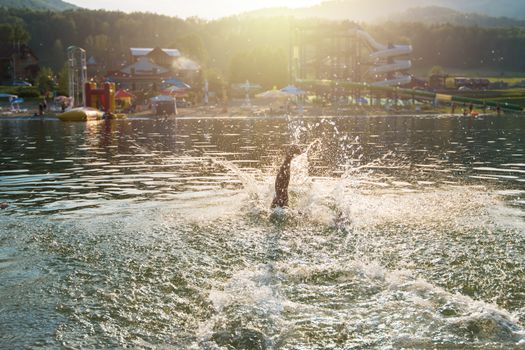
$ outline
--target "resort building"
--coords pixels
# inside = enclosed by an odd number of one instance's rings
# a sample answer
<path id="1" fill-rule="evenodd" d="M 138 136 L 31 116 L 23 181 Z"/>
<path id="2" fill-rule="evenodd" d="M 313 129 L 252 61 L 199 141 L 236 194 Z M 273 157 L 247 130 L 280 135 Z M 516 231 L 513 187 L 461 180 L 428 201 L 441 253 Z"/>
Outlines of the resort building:
<path id="1" fill-rule="evenodd" d="M 123 67 L 118 71 L 108 72 L 108 79 L 117 83 L 122 88 L 134 91 L 143 90 L 149 90 L 158 91 L 163 81 L 174 78 L 187 82 L 191 85 L 197 78 L 201 67 L 198 63 L 181 55 L 180 51 L 176 49 L 157 48 L 130 48 L 130 64 Z"/>
<path id="2" fill-rule="evenodd" d="M 182 56 L 181 55 L 180 51 L 176 49 L 171 49 L 161 48 L 155 47 L 157 48 L 130 48 L 130 62 L 134 63 L 146 57 L 153 62 L 160 65 L 165 66 L 169 66 L 177 59 Z"/>
<path id="3" fill-rule="evenodd" d="M 29 80 L 34 80 L 36 77 L 40 69 L 39 64 L 39 59 L 29 47 L 25 45 L 0 44 L 0 81 Z"/>

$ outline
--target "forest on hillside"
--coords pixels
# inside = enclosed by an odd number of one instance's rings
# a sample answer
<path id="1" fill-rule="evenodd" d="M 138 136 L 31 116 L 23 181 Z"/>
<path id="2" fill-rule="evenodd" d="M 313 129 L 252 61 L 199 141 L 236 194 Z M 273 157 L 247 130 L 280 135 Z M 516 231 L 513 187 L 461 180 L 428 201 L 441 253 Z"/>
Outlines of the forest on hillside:
<path id="1" fill-rule="evenodd" d="M 21 8 L 37 10 L 44 10 L 61 11 L 78 8 L 77 6 L 61 0 L 0 0 L 0 8 Z"/>
<path id="2" fill-rule="evenodd" d="M 487 17 L 489 22 L 495 19 L 501 24 L 505 24 L 506 20 L 509 20 L 508 24 L 515 20 L 525 20 L 525 7 L 522 0 L 407 0 L 326 0 L 312 6 L 297 8 L 280 7 L 276 8 L 268 8 L 252 11 L 251 14 L 261 16 L 293 16 L 297 18 L 320 18 L 334 20 L 352 20 L 360 22 L 369 22 L 376 21 L 415 9 L 441 8 L 460 13 L 467 16 L 482 17 Z M 413 20 L 423 21 L 423 18 L 413 17 Z M 481 22 L 485 22 L 482 18 L 478 18 Z"/>
<path id="3" fill-rule="evenodd" d="M 237 16 L 208 21 L 196 18 L 184 19 L 144 13 L 128 14 L 117 12 L 82 10 L 59 12 L 44 12 L 15 9 L 0 9 L 0 42 L 26 42 L 35 51 L 42 65 L 57 71 L 64 66 L 67 46 L 74 45 L 83 47 L 106 69 L 116 69 L 129 61 L 129 47 L 165 47 L 178 48 L 186 55 L 200 62 L 206 74 L 234 83 L 249 80 L 267 87 L 286 84 L 290 37 L 294 27 L 306 24 L 321 26 L 328 26 L 334 23 L 327 20 L 295 19 L 288 17 L 267 17 Z M 412 60 L 416 68 L 428 68 L 436 65 L 461 69 L 479 68 L 500 71 L 525 72 L 525 28 L 496 28 L 464 27 L 456 25 L 388 22 L 390 23 L 363 25 L 380 42 L 411 43 L 414 49 Z M 355 26 L 349 22 L 345 22 L 341 25 Z"/>

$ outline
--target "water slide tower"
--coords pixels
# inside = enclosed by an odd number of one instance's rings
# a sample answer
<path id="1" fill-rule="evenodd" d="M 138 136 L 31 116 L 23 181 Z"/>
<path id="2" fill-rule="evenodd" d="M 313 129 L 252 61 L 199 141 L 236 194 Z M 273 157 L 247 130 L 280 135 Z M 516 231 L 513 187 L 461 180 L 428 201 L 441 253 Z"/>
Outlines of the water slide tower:
<path id="1" fill-rule="evenodd" d="M 79 47 L 71 46 L 67 49 L 68 61 L 69 96 L 73 99 L 73 107 L 85 106 L 86 98 L 84 87 L 87 81 L 87 64 L 86 51 Z"/>
<path id="2" fill-rule="evenodd" d="M 411 68 L 411 62 L 408 57 L 412 52 L 412 47 L 408 45 L 381 44 L 357 25 L 350 22 L 341 22 L 343 23 L 295 25 L 291 34 L 290 44 L 290 67 L 291 81 L 308 79 L 355 82 L 365 82 L 371 85 L 380 86 L 398 86 L 410 83 L 411 78 L 407 71 Z"/>
<path id="3" fill-rule="evenodd" d="M 295 80 L 310 79 L 353 81 L 362 81 L 364 70 L 362 64 L 367 59 L 362 51 L 363 46 L 360 40 L 356 40 L 355 32 L 358 27 L 352 23 L 347 22 L 343 23 L 320 23 L 307 24 L 303 23 L 293 24 L 290 39 L 290 71 L 292 84 Z"/>

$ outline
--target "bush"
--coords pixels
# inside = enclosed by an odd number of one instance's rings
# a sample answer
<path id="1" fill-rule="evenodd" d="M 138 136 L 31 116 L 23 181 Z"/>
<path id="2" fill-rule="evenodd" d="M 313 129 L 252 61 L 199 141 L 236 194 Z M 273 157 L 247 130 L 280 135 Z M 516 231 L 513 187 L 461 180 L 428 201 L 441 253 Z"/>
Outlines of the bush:
<path id="1" fill-rule="evenodd" d="M 16 95 L 20 97 L 29 98 L 40 97 L 40 93 L 38 89 L 38 87 L 32 86 L 0 86 L 0 93 L 3 93 Z"/>

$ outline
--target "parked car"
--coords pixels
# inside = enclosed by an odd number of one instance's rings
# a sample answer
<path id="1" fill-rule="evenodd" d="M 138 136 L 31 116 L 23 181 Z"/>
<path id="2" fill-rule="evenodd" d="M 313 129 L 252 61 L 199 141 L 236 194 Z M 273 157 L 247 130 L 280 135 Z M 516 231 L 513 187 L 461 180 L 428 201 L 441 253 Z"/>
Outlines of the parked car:
<path id="1" fill-rule="evenodd" d="M 16 80 L 14 81 L 5 81 L 0 85 L 7 86 L 32 86 L 32 84 L 26 81 Z"/>
<path id="2" fill-rule="evenodd" d="M 32 84 L 26 81 L 14 81 L 12 85 L 15 86 L 32 86 Z"/>

